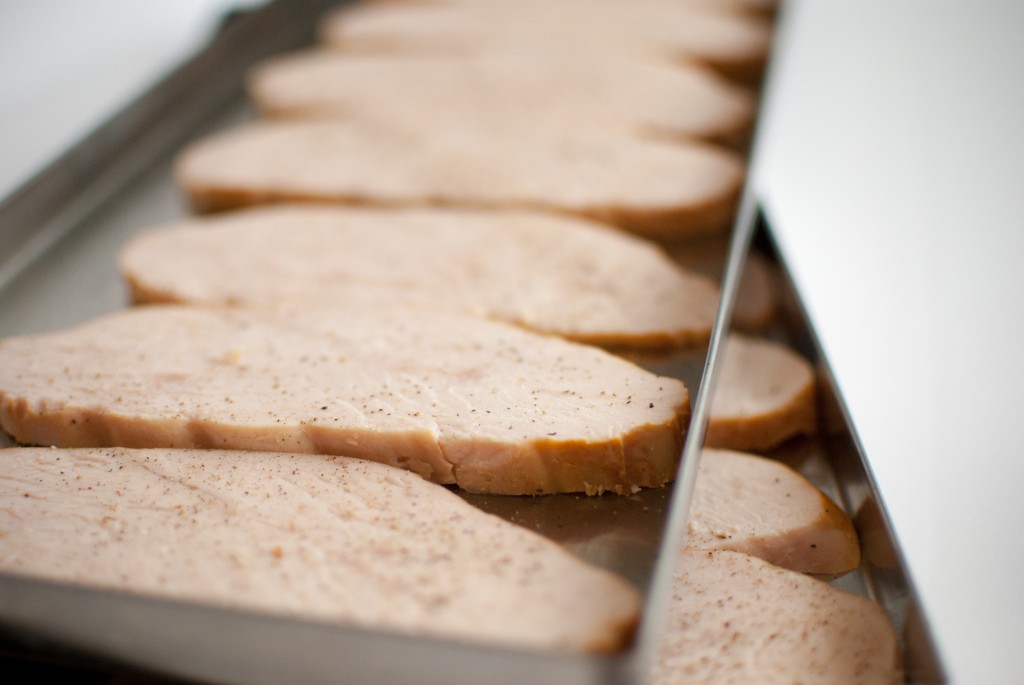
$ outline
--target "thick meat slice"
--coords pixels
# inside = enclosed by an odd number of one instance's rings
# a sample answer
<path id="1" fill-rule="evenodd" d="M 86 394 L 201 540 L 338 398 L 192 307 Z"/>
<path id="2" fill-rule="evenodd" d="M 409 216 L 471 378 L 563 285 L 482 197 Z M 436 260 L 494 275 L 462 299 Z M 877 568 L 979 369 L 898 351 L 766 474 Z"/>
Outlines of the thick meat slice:
<path id="1" fill-rule="evenodd" d="M 644 235 L 665 238 L 726 229 L 733 214 L 745 169 L 739 157 L 720 147 L 696 143 L 664 143 L 628 135 L 608 135 L 585 130 L 558 131 L 533 127 L 507 127 L 481 121 L 451 129 L 440 129 L 427 119 L 402 126 L 382 121 L 298 121 L 249 123 L 210 136 L 189 145 L 176 162 L 175 176 L 198 210 L 213 210 L 292 200 L 383 206 L 455 206 L 469 208 L 545 209 L 605 221 Z"/>
<path id="2" fill-rule="evenodd" d="M 733 310 L 731 323 L 738 330 L 749 333 L 763 331 L 771 326 L 781 306 L 782 295 L 782 277 L 777 266 L 760 252 L 750 251 L 745 259 Z M 684 269 L 703 275 L 718 283 L 722 283 L 731 235 L 727 234 L 698 236 L 691 240 L 679 241 L 667 246 L 669 255 Z"/>
<path id="3" fill-rule="evenodd" d="M 343 302 L 368 289 L 392 290 L 409 301 L 431 307 L 481 314 L 576 340 L 613 347 L 664 348 L 704 344 L 709 338 L 717 306 L 718 289 L 710 280 L 683 271 L 653 245 L 608 227 L 567 217 L 525 212 L 487 212 L 448 210 L 381 210 L 297 205 L 254 209 L 186 221 L 138 236 L 122 250 L 120 265 L 136 302 L 260 303 L 288 297 Z"/>
<path id="4" fill-rule="evenodd" d="M 354 55 L 328 51 L 306 51 L 272 59 L 256 68 L 249 78 L 249 95 L 264 112 L 282 117 L 323 117 L 404 123 L 428 120 L 438 129 L 455 128 L 483 119 L 502 126 L 550 127 L 560 131 L 589 127 L 600 133 L 619 132 L 742 143 L 748 138 L 754 117 L 753 96 L 711 72 L 695 65 L 669 65 L 653 60 L 607 57 L 597 61 L 580 57 L 550 58 L 527 51 L 488 55 L 469 60 L 459 57 L 434 56 L 429 59 L 400 55 Z"/>
<path id="5" fill-rule="evenodd" d="M 473 317 L 376 304 L 340 307 L 304 305 L 274 312 L 157 306 L 117 312 L 65 332 L 0 341 L 0 425 L 21 443 L 60 446 L 201 447 L 338 454 L 369 459 L 407 468 L 435 481 L 497 494 L 534 494 L 569 491 L 628 492 L 639 486 L 658 486 L 673 478 L 689 406 L 687 391 L 680 381 L 658 377 L 600 350 Z"/>
<path id="6" fill-rule="evenodd" d="M 383 465 L 339 457 L 249 452 L 99 449 L 73 450 L 11 448 L 0 452 L 0 568 L 5 572 L 311 619 L 342 622 L 366 628 L 539 649 L 614 650 L 628 640 L 639 608 L 638 593 L 618 577 L 587 565 L 543 537 L 475 509 L 450 492 L 406 472 Z"/>
<path id="7" fill-rule="evenodd" d="M 768 18 L 774 17 L 780 4 L 779 0 L 682 0 L 687 5 L 708 10 L 725 11 L 738 11 Z"/>
<path id="8" fill-rule="evenodd" d="M 780 275 L 776 267 L 764 257 L 756 253 L 749 253 L 745 262 L 736 297 L 732 320 L 733 324 L 741 331 L 759 331 L 768 328 L 773 321 L 780 307 L 782 297 L 781 290 Z"/>
<path id="9" fill-rule="evenodd" d="M 619 53 L 647 55 L 671 61 L 706 64 L 737 80 L 755 84 L 762 73 L 771 44 L 771 24 L 739 13 L 708 10 L 669 0 L 644 3 L 641 9 L 633 2 L 597 2 L 590 0 L 563 2 L 504 2 L 404 5 L 379 4 L 340 9 L 326 16 L 321 27 L 322 42 L 334 49 L 353 51 L 377 51 L 438 54 L 478 55 L 511 50 L 574 56 L 598 60 Z"/>
<path id="10" fill-rule="evenodd" d="M 844 573 L 858 567 L 860 556 L 858 538 L 849 517 L 823 493 L 801 475 L 779 462 L 749 454 L 717 449 L 704 449 L 688 523 L 687 547 L 698 549 L 722 549 L 747 553 L 779 566 L 799 572 L 830 575 Z"/>
<path id="11" fill-rule="evenodd" d="M 795 436 L 814 433 L 816 425 L 816 395 L 813 369 L 807 361 L 783 344 L 732 334 L 726 339 L 720 374 L 712 399 L 706 441 L 707 446 L 743 450 L 759 450 L 770 449 Z"/>
<path id="12" fill-rule="evenodd" d="M 725 12 L 732 12 L 741 11 L 757 16 L 771 17 L 776 13 L 778 6 L 778 0 L 667 0 L 673 4 L 706 11 Z M 428 3 L 433 4 L 465 4 L 472 5 L 476 4 L 493 5 L 509 4 L 516 5 L 532 2 L 550 2 L 550 0 L 369 0 L 373 2 L 390 2 L 402 4 Z M 587 0 L 591 5 L 602 2 L 616 3 L 631 3 L 637 7 L 642 8 L 657 4 L 666 0 Z M 570 0 L 558 0 L 564 4 Z"/>
<path id="13" fill-rule="evenodd" d="M 683 550 L 678 561 L 667 627 L 655 660 L 650 685 L 716 685 L 754 683 L 774 684 L 813 683 L 817 685 L 884 685 L 902 682 L 901 664 L 895 632 L 883 609 L 870 600 L 832 587 L 815 578 L 776 567 L 754 557 L 735 552 Z"/>

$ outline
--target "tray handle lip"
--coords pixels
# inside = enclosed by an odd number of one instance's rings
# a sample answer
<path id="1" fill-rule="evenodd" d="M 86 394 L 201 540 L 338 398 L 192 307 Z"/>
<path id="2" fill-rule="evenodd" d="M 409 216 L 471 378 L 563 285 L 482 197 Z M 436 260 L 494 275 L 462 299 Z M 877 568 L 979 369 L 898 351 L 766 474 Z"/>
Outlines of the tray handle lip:
<path id="1" fill-rule="evenodd" d="M 21 576 L 13 573 L 0 573 L 0 650 L 8 639 L 30 644 L 37 653 L 44 652 L 74 668 L 144 671 L 176 678 L 193 678 L 204 681 L 277 684 L 281 682 L 336 683 L 340 673 L 353 682 L 386 684 L 406 681 L 410 673 L 422 672 L 429 663 L 430 678 L 453 685 L 472 685 L 483 680 L 498 685 L 585 683 L 596 685 L 631 682 L 636 660 L 629 653 L 603 655 L 524 649 L 449 640 L 435 636 L 413 635 L 239 609 Z M 93 619 L 83 623 L 67 611 L 69 605 L 88 612 Z M 209 635 L 219 635 L 217 644 L 209 644 Z"/>

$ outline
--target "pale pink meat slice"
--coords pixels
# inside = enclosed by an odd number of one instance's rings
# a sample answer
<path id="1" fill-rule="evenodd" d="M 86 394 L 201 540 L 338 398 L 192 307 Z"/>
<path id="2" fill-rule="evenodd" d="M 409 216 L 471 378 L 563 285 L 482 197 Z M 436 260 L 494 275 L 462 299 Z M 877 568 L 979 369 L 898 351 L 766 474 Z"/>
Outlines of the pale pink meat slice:
<path id="1" fill-rule="evenodd" d="M 540 535 L 477 510 L 447 490 L 404 471 L 379 464 L 340 457 L 255 452 L 162 450 L 11 448 L 0 451 L 0 570 L 9 573 L 311 620 L 337 622 L 362 628 L 531 649 L 612 651 L 627 643 L 640 606 L 639 594 L 617 575 L 589 566 Z"/>
<path id="2" fill-rule="evenodd" d="M 121 250 L 120 266 L 135 302 L 182 302 L 216 304 L 252 304 L 287 298 L 341 302 L 352 300 L 368 289 L 393 291 L 396 296 L 422 306 L 483 315 L 583 342 L 635 349 L 690 347 L 708 342 L 720 293 L 713 282 L 677 267 L 658 247 L 608 226 L 569 217 L 522 211 L 494 212 L 438 209 L 392 210 L 304 205 L 256 208 L 182 221 L 137 235 Z"/>
<path id="3" fill-rule="evenodd" d="M 849 517 L 820 490 L 800 474 L 780 462 L 751 454 L 707 448 L 703 452 L 688 524 L 687 547 L 698 549 L 722 549 L 748 553 L 778 566 L 805 573 L 833 575 L 847 572 L 857 567 L 860 560 L 858 537 Z"/>
<path id="4" fill-rule="evenodd" d="M 721 362 L 721 371 L 713 394 L 707 431 L 706 445 L 713 447 L 755 451 L 771 449 L 796 436 L 813 434 L 816 429 L 817 416 L 815 375 L 810 363 L 786 345 L 778 342 L 733 334 L 726 339 Z"/>
<path id="5" fill-rule="evenodd" d="M 278 117 L 313 117 L 395 121 L 401 123 L 428 120 L 440 130 L 483 119 L 507 126 L 555 127 L 559 130 L 589 128 L 602 132 L 628 132 L 645 135 L 742 143 L 748 139 L 754 117 L 754 99 L 750 93 L 706 69 L 690 64 L 671 65 L 652 59 L 609 56 L 597 61 L 584 56 L 555 59 L 526 50 L 478 56 L 473 59 L 439 55 L 428 58 L 390 54 L 348 54 L 323 50 L 309 50 L 271 58 L 251 72 L 248 81 L 249 96 L 263 112 Z"/>
<path id="6" fill-rule="evenodd" d="M 866 598 L 833 587 L 818 579 L 774 566 L 752 556 L 729 551 L 683 550 L 678 560 L 668 621 L 649 680 L 650 685 L 719 685 L 751 683 L 775 684 L 812 683 L 819 685 L 888 685 L 903 682 L 901 661 L 896 633 L 883 607 Z"/>
<path id="7" fill-rule="evenodd" d="M 197 210 L 210 211 L 289 201 L 311 201 L 384 207 L 439 206 L 484 209 L 521 209 L 546 210 L 603 221 L 648 237 L 663 239 L 727 230 L 735 211 L 735 205 L 745 172 L 744 162 L 737 154 L 717 145 L 695 142 L 678 143 L 644 139 L 630 133 L 612 134 L 591 130 L 511 126 L 480 120 L 442 129 L 425 120 L 404 124 L 381 120 L 348 120 L 253 121 L 204 137 L 187 146 L 175 163 L 175 178 Z"/>
<path id="8" fill-rule="evenodd" d="M 618 53 L 659 57 L 667 61 L 705 64 L 741 82 L 756 83 L 763 71 L 771 45 L 771 23 L 738 12 L 710 10 L 670 0 L 643 3 L 642 10 L 633 2 L 596 2 L 592 0 L 519 2 L 393 4 L 381 3 L 341 8 L 327 15 L 321 24 L 321 41 L 330 48 L 352 52 L 385 51 L 426 55 L 449 54 L 472 56 L 511 50 L 529 50 L 542 54 L 583 56 L 597 61 Z"/>
<path id="9" fill-rule="evenodd" d="M 191 447 L 325 453 L 359 457 L 410 469 L 429 479 L 480 492 L 511 494 L 630 492 L 639 487 L 659 486 L 673 478 L 690 405 L 687 390 L 680 381 L 656 376 L 599 349 L 473 317 L 379 303 L 342 307 L 310 304 L 267 311 L 161 305 L 116 312 L 62 332 L 0 341 L 0 423 L 19 443 L 67 446 Z"/>

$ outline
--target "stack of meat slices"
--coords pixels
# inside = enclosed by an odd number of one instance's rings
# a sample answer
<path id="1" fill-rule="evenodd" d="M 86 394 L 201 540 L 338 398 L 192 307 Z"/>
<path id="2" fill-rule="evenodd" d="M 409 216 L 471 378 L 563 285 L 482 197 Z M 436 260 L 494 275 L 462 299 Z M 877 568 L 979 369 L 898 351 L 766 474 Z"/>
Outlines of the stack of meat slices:
<path id="1" fill-rule="evenodd" d="M 682 267 L 680 241 L 714 239 L 730 227 L 756 104 L 752 90 L 767 59 L 770 35 L 763 2 L 736 0 L 726 8 L 691 0 L 568 0 L 369 3 L 325 16 L 319 49 L 273 60 L 252 71 L 250 94 L 267 118 L 196 141 L 177 160 L 175 176 L 196 210 L 239 210 L 149 231 L 126 246 L 119 265 L 136 303 L 163 303 L 121 311 L 67 331 L 0 342 L 0 425 L 19 442 L 63 448 L 9 450 L 0 563 L 5 570 L 247 608 L 523 648 L 614 651 L 628 644 L 641 605 L 636 591 L 620 579 L 587 566 L 540 537 L 478 512 L 427 480 L 491 494 L 628 493 L 672 480 L 689 415 L 689 393 L 680 381 L 654 374 L 591 344 L 622 353 L 700 349 L 708 341 L 719 294 L 713 282 Z M 762 658 L 813 678 L 868 673 L 882 682 L 899 677 L 893 630 L 876 606 L 802 574 L 843 574 L 859 564 L 859 548 L 849 517 L 801 476 L 753 454 L 706 453 L 679 575 L 681 598 L 733 596 L 768 636 L 745 641 L 712 626 L 719 614 L 676 602 L 656 680 L 671 683 L 679 673 L 731 673 Z M 715 409 L 714 445 L 763 450 L 814 429 L 813 388 L 799 362 L 780 372 L 795 382 L 758 381 L 764 345 L 738 339 L 727 348 L 725 391 Z M 745 584 L 794 587 L 788 603 L 802 622 L 843 605 L 842 632 L 869 630 L 879 638 L 853 655 L 828 628 L 774 652 L 775 606 Z M 155 529 L 198 544 L 195 558 L 168 557 L 165 538 Z M 771 319 L 773 300 L 755 287 L 754 328 Z M 751 553 L 787 569 L 748 560 Z M 822 658 L 803 660 L 807 644 Z"/>
<path id="2" fill-rule="evenodd" d="M 711 69 L 730 61 L 714 59 L 715 48 L 756 70 L 767 57 L 769 31 L 760 21 L 734 14 L 688 8 L 669 0 L 645 2 L 643 12 L 620 0 L 515 3 L 516 2 L 376 3 L 343 10 L 324 19 L 322 50 L 272 60 L 253 71 L 249 87 L 255 103 L 273 118 L 216 134 L 186 149 L 177 166 L 177 178 L 197 209 L 221 209 L 269 201 L 309 200 L 394 206 L 429 204 L 451 206 L 542 209 L 607 221 L 642 235 L 669 240 L 696 233 L 718 233 L 728 228 L 743 179 L 743 156 L 714 142 L 742 143 L 750 135 L 755 107 L 752 95 Z M 681 33 L 682 48 L 660 45 L 652 30 L 665 37 Z"/>

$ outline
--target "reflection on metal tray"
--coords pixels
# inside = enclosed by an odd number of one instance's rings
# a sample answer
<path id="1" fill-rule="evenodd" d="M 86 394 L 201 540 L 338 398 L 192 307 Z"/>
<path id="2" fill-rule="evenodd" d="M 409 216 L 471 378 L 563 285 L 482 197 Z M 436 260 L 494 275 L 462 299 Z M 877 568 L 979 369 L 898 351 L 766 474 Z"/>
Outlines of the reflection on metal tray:
<path id="1" fill-rule="evenodd" d="M 563 495 L 537 498 L 461 494 L 471 504 L 546 535 L 591 562 L 619 572 L 647 592 L 646 623 L 634 648 L 617 657 L 532 653 L 401 636 L 0 575 L 0 625 L 8 650 L 108 671 L 135 669 L 204 681 L 270 683 L 286 682 L 445 683 L 638 683 L 654 638 L 665 587 L 674 557 L 664 534 L 667 512 L 684 515 L 688 502 L 664 488 L 624 497 Z M 0 206 L 0 337 L 61 328 L 124 305 L 126 298 L 116 272 L 116 252 L 132 231 L 181 216 L 187 211 L 170 177 L 170 160 L 183 141 L 251 115 L 242 99 L 241 84 L 246 68 L 259 58 L 309 42 L 316 17 L 332 2 L 275 2 L 254 13 L 235 16 L 208 49 L 148 93 Z M 904 636 L 904 653 L 911 682 L 941 682 L 941 670 L 877 491 L 795 293 L 790 290 L 786 310 L 771 334 L 789 341 L 820 367 L 827 429 L 817 438 L 789 442 L 772 455 L 789 463 L 845 506 L 856 520 L 865 551 L 863 568 L 834 582 L 848 589 L 872 596 L 883 604 Z M 681 377 L 694 392 L 704 373 L 704 349 L 665 360 L 642 360 L 651 369 Z M 774 257 L 768 228 L 761 226 L 754 245 Z M 721 275 L 723 263 L 704 264 L 708 270 Z M 739 276 L 735 263 L 727 279 Z"/>

